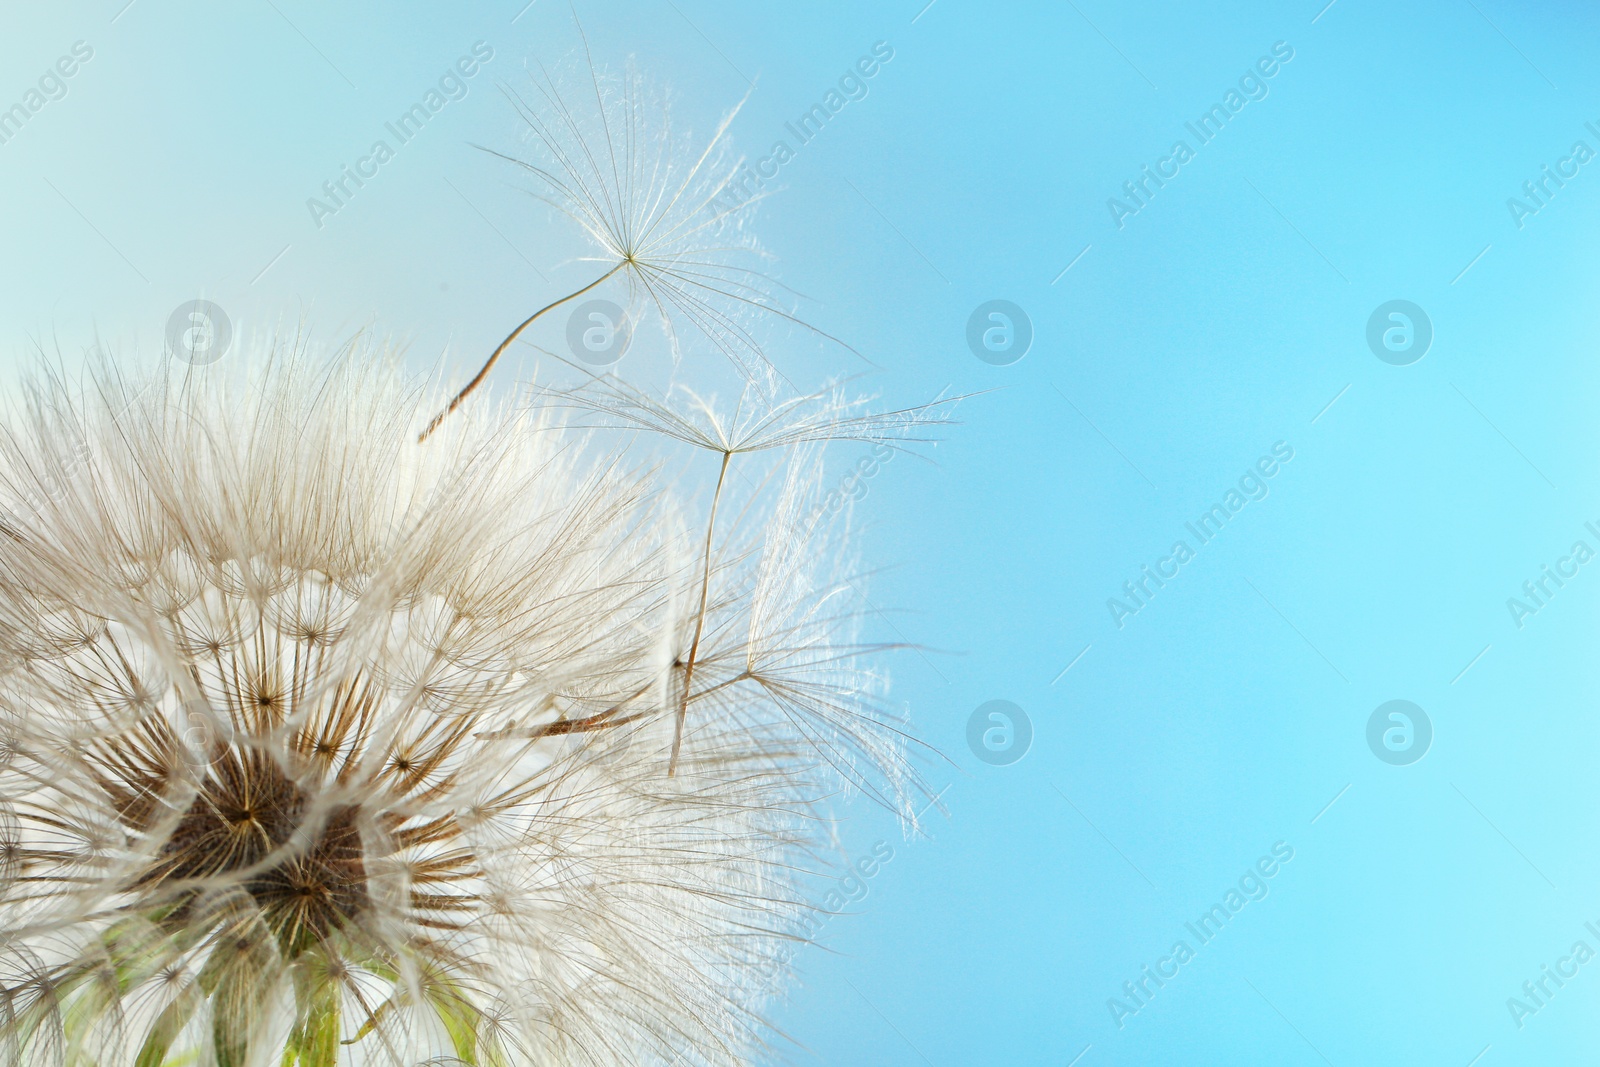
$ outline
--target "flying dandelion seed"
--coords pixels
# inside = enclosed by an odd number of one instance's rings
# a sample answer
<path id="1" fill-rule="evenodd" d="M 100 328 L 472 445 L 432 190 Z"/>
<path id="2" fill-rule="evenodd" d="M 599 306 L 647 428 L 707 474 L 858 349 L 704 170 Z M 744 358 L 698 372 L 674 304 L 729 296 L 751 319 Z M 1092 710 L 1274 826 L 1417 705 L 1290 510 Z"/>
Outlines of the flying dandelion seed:
<path id="1" fill-rule="evenodd" d="M 617 378 L 590 373 L 577 388 L 540 390 L 541 401 L 553 408 L 573 410 L 588 427 L 646 431 L 719 456 L 720 461 L 702 545 L 699 604 L 689 648 L 682 659 L 684 679 L 680 687 L 669 775 L 674 771 L 680 751 L 708 608 L 718 511 L 734 458 L 776 451 L 785 453 L 791 478 L 818 478 L 820 467 L 808 461 L 816 449 L 831 442 L 852 441 L 904 447 L 931 442 L 928 431 L 951 421 L 945 411 L 964 397 L 952 397 L 909 408 L 878 412 L 867 410 L 867 398 L 849 397 L 836 385 L 808 395 L 783 397 L 777 381 L 749 382 L 731 414 L 720 413 L 712 402 L 681 386 L 663 402 Z M 830 739 L 818 748 L 831 760 L 840 754 L 855 755 L 869 768 L 894 764 L 894 751 L 877 747 L 883 738 L 853 729 L 861 705 L 830 700 L 797 700 L 788 708 L 809 736 Z M 773 537 L 768 544 L 814 544 L 820 513 L 782 515 L 773 522 L 788 538 Z M 755 671 L 759 643 L 752 632 L 749 670 L 739 678 L 769 686 L 780 676 L 778 671 Z M 856 760 L 836 766 L 851 783 L 893 807 L 894 803 L 853 770 Z M 784 591 L 803 604 L 809 591 L 798 586 Z M 807 497 L 792 486 L 784 500 L 794 503 Z M 782 686 L 771 686 L 769 694 L 783 702 Z M 776 560 L 769 576 L 780 571 L 785 563 Z M 770 598 L 766 591 L 755 594 L 762 601 Z"/>
<path id="2" fill-rule="evenodd" d="M 775 511 L 708 566 L 692 547 L 669 491 L 607 457 L 585 466 L 575 433 L 550 423 L 551 402 L 519 415 L 465 413 L 425 448 L 413 441 L 432 400 L 373 353 L 350 353 L 332 370 L 313 375 L 304 356 L 264 358 L 250 376 L 160 380 L 140 390 L 102 369 L 82 392 L 48 379 L 2 438 L 0 570 L 0 1061 L 50 1067 L 134 1067 L 458 1063 L 477 1065 L 745 1064 L 764 1033 L 758 996 L 799 931 L 796 876 L 815 832 L 811 808 L 839 772 L 901 809 L 908 791 L 897 724 L 873 700 L 878 680 L 856 667 L 850 612 L 818 584 L 796 520 L 801 479 L 791 473 Z M 729 443 L 788 440 L 805 419 L 730 430 Z M 698 669 L 683 669 L 692 634 L 698 637 Z"/>
<path id="3" fill-rule="evenodd" d="M 697 146 L 676 134 L 667 106 L 632 68 L 616 78 L 601 77 L 590 61 L 586 66 L 587 87 L 578 92 L 564 92 L 546 71 L 531 74 L 529 96 L 507 91 L 530 135 L 532 159 L 496 153 L 533 179 L 532 194 L 575 223 L 596 248 L 594 279 L 582 287 L 539 307 L 504 338 L 475 375 L 421 433 L 425 440 L 487 377 L 500 358 L 531 325 L 550 312 L 620 276 L 628 283 L 631 304 L 647 307 L 666 332 L 676 359 L 680 353 L 680 323 L 724 354 L 749 382 L 762 379 L 773 370 L 749 321 L 752 316 L 771 316 L 853 350 L 788 312 L 769 296 L 777 284 L 758 267 L 765 258 L 743 227 L 760 194 L 730 206 L 723 196 L 739 169 L 726 135 L 740 108 L 731 109 L 705 142 Z"/>

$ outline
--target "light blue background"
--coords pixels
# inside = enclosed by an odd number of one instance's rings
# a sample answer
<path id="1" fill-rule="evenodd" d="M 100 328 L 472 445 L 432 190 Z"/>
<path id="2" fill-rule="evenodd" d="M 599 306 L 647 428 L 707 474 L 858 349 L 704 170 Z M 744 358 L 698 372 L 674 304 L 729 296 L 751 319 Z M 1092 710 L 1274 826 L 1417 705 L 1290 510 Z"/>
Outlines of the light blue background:
<path id="1" fill-rule="evenodd" d="M 930 839 L 904 842 L 803 964 L 771 1062 L 838 1065 L 1105 1064 L 1547 1064 L 1592 1061 L 1600 1024 L 1600 962 L 1591 962 L 1519 1029 L 1505 1003 L 1600 921 L 1595 774 L 1600 562 L 1590 564 L 1519 630 L 1505 604 L 1600 519 L 1596 351 L 1600 162 L 1590 164 L 1519 230 L 1505 203 L 1600 121 L 1600 16 L 1574 2 L 1060 3 L 729 4 L 713 0 L 632 0 L 579 10 L 602 64 L 629 56 L 678 95 L 677 120 L 704 132 L 757 81 L 731 133 L 755 157 L 880 39 L 896 56 L 784 171 L 758 222 L 780 280 L 811 297 L 803 311 L 885 368 L 867 381 L 894 403 L 980 390 L 928 463 L 895 460 L 867 486 L 863 557 L 892 567 L 872 581 L 875 636 L 926 645 L 896 662 L 896 695 L 952 763 L 932 767 L 950 814 L 930 817 Z M 422 5 L 113 1 L 8 10 L 0 40 L 0 106 L 9 106 L 77 39 L 95 55 L 0 154 L 0 352 L 21 369 L 42 349 L 72 363 L 98 338 L 121 359 L 155 361 L 170 309 L 200 295 L 224 305 L 243 334 L 284 325 L 333 346 L 363 327 L 408 343 L 417 366 L 470 365 L 535 305 L 586 280 L 579 241 L 471 143 L 514 148 L 517 126 L 494 85 L 519 81 L 522 60 L 564 61 L 577 45 L 569 9 L 548 0 Z M 319 231 L 304 203 L 478 39 L 497 53 L 482 75 Z M 1117 629 L 1105 603 L 1281 439 L 1295 457 L 1148 606 Z M 1120 231 L 1105 204 L 1279 40 L 1295 50 L 1267 87 Z M 1120 1029 L 1106 1005 L 1279 840 L 1296 850 L 1269 887 Z M 968 313 L 993 297 L 1025 307 L 1036 333 L 1027 358 L 1002 368 L 976 360 L 963 339 Z M 996 697 L 1016 701 L 1033 720 L 1033 749 L 1011 767 L 981 764 L 965 745 L 968 714 Z M 1436 333 L 1425 359 L 1401 368 L 1377 360 L 1363 338 L 1373 308 L 1399 297 L 1424 307 Z M 1395 697 L 1424 707 L 1436 734 L 1420 763 L 1390 767 L 1366 747 L 1367 716 Z M 862 365 L 797 336 L 777 360 L 800 381 Z M 864 854 L 894 827 L 858 805 L 841 831 L 845 855 Z"/>

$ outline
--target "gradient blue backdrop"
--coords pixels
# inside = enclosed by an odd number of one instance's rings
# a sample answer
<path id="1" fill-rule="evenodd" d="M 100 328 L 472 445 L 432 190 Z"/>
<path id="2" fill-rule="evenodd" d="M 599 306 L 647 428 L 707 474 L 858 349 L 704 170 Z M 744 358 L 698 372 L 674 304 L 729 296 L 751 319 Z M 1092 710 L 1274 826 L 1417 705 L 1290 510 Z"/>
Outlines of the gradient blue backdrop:
<path id="1" fill-rule="evenodd" d="M 895 56 L 791 163 L 760 211 L 760 235 L 809 317 L 883 366 L 868 382 L 893 402 L 980 390 L 929 463 L 894 460 L 866 485 L 864 558 L 893 566 L 872 581 L 875 634 L 926 646 L 895 663 L 896 696 L 951 762 L 932 771 L 949 811 L 915 842 L 860 804 L 840 829 L 846 858 L 894 849 L 806 953 L 771 1061 L 835 1065 L 1434 1064 L 1456 1067 L 1590 1062 L 1600 1030 L 1600 962 L 1590 962 L 1519 1020 L 1506 1003 L 1600 926 L 1596 780 L 1600 563 L 1589 563 L 1519 627 L 1506 602 L 1600 523 L 1596 351 L 1600 162 L 1589 163 L 1520 227 L 1506 203 L 1600 125 L 1600 18 L 1589 4 L 1484 0 L 1169 4 L 1099 1 L 762 5 L 703 0 L 633 0 L 578 9 L 602 64 L 628 57 L 677 94 L 677 120 L 703 132 L 755 85 L 731 133 L 756 158 L 880 40 Z M 535 304 L 585 280 L 578 239 L 472 143 L 515 147 L 518 130 L 495 84 L 519 82 L 523 60 L 565 61 L 577 45 L 570 9 L 551 0 L 419 5 L 101 0 L 8 8 L 0 38 L 0 108 L 16 103 L 79 40 L 94 54 L 0 151 L 0 353 L 21 369 L 42 349 L 73 363 L 97 340 L 129 362 L 159 360 L 168 313 L 202 295 L 225 306 L 242 336 L 287 323 L 332 346 L 363 327 L 408 342 L 417 365 L 467 367 Z M 453 102 L 320 230 L 304 205 L 477 40 L 495 49 L 464 100 Z M 1280 440 L 1294 458 L 1120 628 L 1107 605 Z M 1106 202 L 1157 160 L 1278 41 L 1294 51 L 1253 99 L 1120 229 Z M 1013 700 L 1032 721 L 1031 751 L 1007 767 L 981 763 L 967 745 L 968 716 L 989 699 Z M 1379 360 L 1365 341 L 1368 315 L 1393 298 L 1424 308 L 1435 334 L 1424 359 L 1403 367 Z M 1035 332 L 1025 359 L 995 367 L 968 350 L 967 316 L 991 298 L 1020 304 Z M 1434 735 L 1421 761 L 1390 766 L 1367 746 L 1368 716 L 1391 698 L 1424 708 Z M 1186 929 L 1280 841 L 1294 854 L 1205 946 Z M 1182 938 L 1195 955 L 1131 1016 L 1107 1005 Z M 777 359 L 801 381 L 863 366 L 799 336 Z"/>

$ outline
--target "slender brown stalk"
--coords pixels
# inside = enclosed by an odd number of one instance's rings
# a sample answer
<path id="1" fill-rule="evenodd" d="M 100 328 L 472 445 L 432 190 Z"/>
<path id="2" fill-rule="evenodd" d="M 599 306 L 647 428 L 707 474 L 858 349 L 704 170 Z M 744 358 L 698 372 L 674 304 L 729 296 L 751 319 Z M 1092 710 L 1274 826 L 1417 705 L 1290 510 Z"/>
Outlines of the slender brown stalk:
<path id="1" fill-rule="evenodd" d="M 537 310 L 514 329 L 497 347 L 483 366 L 474 377 L 427 426 L 418 437 L 419 443 L 424 442 L 473 390 L 479 386 L 504 352 L 529 325 L 549 311 L 597 287 L 626 265 L 625 259 L 591 283 Z"/>
<path id="2" fill-rule="evenodd" d="M 725 449 L 710 511 L 704 549 L 704 560 L 700 601 L 694 634 L 686 663 L 681 695 L 677 712 L 674 736 L 669 762 L 668 777 L 675 776 L 681 745 L 691 684 L 707 609 L 714 525 L 721 493 L 733 452 Z"/>

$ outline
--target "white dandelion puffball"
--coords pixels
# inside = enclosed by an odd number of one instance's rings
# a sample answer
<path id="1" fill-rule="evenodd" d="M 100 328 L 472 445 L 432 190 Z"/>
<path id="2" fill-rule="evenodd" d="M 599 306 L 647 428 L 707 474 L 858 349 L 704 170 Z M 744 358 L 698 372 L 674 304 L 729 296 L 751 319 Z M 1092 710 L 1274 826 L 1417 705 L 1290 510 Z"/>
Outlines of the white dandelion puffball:
<path id="1" fill-rule="evenodd" d="M 392 361 L 359 352 L 319 371 L 303 356 L 261 355 L 247 374 L 207 371 L 131 385 L 102 368 L 81 390 L 47 378 L 0 441 L 0 1064 L 52 1067 L 745 1064 L 762 1046 L 761 1001 L 798 927 L 797 883 L 820 791 L 894 764 L 897 736 L 839 638 L 846 615 L 806 576 L 796 522 L 776 523 L 739 551 L 700 553 L 699 517 L 664 484 L 590 448 L 540 408 L 515 414 L 466 409 L 423 445 L 416 435 L 441 398 L 408 382 Z"/>

